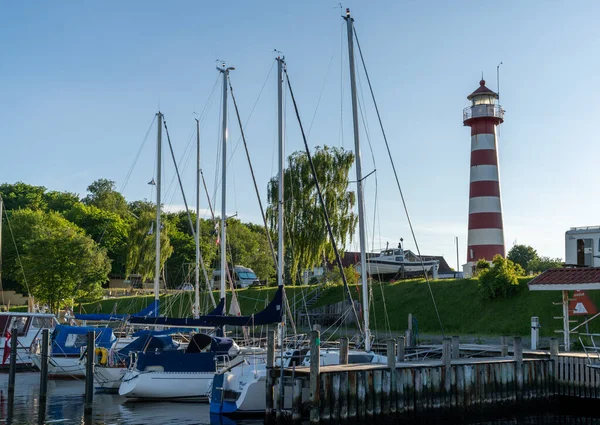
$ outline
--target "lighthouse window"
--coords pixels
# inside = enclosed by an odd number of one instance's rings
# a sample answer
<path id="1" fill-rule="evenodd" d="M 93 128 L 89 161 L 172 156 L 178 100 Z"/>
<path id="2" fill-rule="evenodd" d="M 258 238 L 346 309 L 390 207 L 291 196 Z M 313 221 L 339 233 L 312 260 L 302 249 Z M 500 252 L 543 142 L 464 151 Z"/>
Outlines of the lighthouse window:
<path id="1" fill-rule="evenodd" d="M 474 105 L 487 104 L 494 104 L 494 96 L 490 95 L 479 95 L 481 96 L 477 96 L 473 99 L 473 103 Z"/>

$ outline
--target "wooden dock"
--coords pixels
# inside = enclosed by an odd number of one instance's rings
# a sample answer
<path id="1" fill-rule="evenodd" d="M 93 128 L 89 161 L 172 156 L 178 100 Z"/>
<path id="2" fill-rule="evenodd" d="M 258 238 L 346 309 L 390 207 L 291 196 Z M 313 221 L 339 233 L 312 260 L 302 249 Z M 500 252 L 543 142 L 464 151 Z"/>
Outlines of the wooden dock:
<path id="1" fill-rule="evenodd" d="M 311 366 L 284 370 L 283 376 L 280 369 L 272 369 L 269 382 L 273 387 L 267 389 L 267 422 L 292 420 L 298 424 L 308 412 L 311 424 L 364 422 L 382 419 L 395 421 L 401 417 L 455 411 L 480 411 L 510 404 L 539 401 L 550 401 L 566 396 L 588 399 L 600 399 L 600 372 L 589 366 L 591 362 L 600 362 L 599 358 L 591 359 L 583 353 L 558 353 L 558 342 L 553 339 L 550 351 L 527 352 L 525 359 L 521 337 L 514 337 L 511 356 L 475 358 L 461 358 L 458 340 L 444 339 L 441 360 L 404 361 L 403 349 L 397 350 L 396 340 L 388 340 L 388 364 L 343 364 L 331 366 L 319 366 L 319 332 L 312 331 Z M 292 391 L 292 411 L 283 409 L 278 388 L 282 383 L 286 391 Z M 302 388 L 310 388 L 310 400 L 302 400 Z M 503 355 L 508 352 L 508 346 L 499 348 Z"/>

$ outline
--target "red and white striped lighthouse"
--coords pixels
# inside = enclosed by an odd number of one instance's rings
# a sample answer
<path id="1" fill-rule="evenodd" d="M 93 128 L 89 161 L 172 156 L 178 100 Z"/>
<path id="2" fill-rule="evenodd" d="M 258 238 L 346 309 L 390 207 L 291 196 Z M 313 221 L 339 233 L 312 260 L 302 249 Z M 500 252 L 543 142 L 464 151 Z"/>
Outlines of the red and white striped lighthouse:
<path id="1" fill-rule="evenodd" d="M 471 155 L 468 232 L 467 265 L 465 269 L 466 274 L 470 274 L 476 262 L 480 259 L 491 261 L 497 253 L 505 257 L 505 252 L 499 172 L 497 146 L 497 126 L 503 122 L 504 111 L 497 102 L 498 98 L 497 94 L 485 86 L 485 81 L 481 79 L 479 88 L 467 97 L 473 104 L 463 110 L 463 125 L 471 127 Z"/>

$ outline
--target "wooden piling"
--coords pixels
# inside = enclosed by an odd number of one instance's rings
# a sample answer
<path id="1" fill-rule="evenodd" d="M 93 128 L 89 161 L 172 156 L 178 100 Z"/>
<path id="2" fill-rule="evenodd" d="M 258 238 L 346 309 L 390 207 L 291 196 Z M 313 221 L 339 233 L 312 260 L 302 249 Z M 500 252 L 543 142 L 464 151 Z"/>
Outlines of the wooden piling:
<path id="1" fill-rule="evenodd" d="M 266 370 L 266 400 L 265 423 L 269 424 L 271 422 L 274 406 L 274 393 L 273 386 L 274 388 L 273 372 L 275 353 L 275 330 L 269 330 L 267 336 L 267 347 Z"/>
<path id="2" fill-rule="evenodd" d="M 452 339 L 450 338 L 445 338 L 443 339 L 442 350 L 442 362 L 443 366 L 447 369 L 450 368 L 451 364 L 452 349 Z"/>
<path id="3" fill-rule="evenodd" d="M 387 408 L 394 412 L 396 411 L 396 394 L 397 390 L 396 369 L 396 353 L 399 348 L 397 348 L 396 339 L 390 338 L 387 342 L 387 364 L 389 371 L 389 378 L 390 382 L 389 393 L 387 397 L 389 401 L 389 407 Z"/>
<path id="4" fill-rule="evenodd" d="M 313 330 L 311 333 L 310 362 L 310 424 L 318 424 L 320 419 L 320 342 L 320 330 Z"/>
<path id="5" fill-rule="evenodd" d="M 559 343 L 558 338 L 552 337 L 550 340 L 550 353 L 551 363 L 549 366 L 549 374 L 550 388 L 550 392 L 558 394 L 559 360 L 558 353 L 559 355 Z M 594 370 L 591 375 L 595 378 L 596 374 Z M 593 384 L 592 388 L 594 389 L 597 387 Z"/>
<path id="6" fill-rule="evenodd" d="M 340 340 L 339 362 L 339 364 L 348 364 L 349 342 L 348 338 L 346 337 L 341 337 Z"/>
<path id="7" fill-rule="evenodd" d="M 274 402 L 273 400 L 276 422 L 281 424 L 283 404 L 282 403 L 283 401 L 281 397 L 281 387 L 283 384 L 281 375 L 280 377 L 273 377 L 273 388 Z"/>
<path id="8" fill-rule="evenodd" d="M 292 421 L 294 425 L 301 424 L 302 420 L 302 394 L 303 380 L 299 378 L 294 379 L 294 384 L 292 398 Z"/>
<path id="9" fill-rule="evenodd" d="M 348 372 L 342 372 L 340 375 L 340 388 L 339 417 L 340 423 L 344 424 L 348 421 L 349 413 L 348 409 L 349 405 L 349 393 L 348 395 L 349 387 Z"/>
<path id="10" fill-rule="evenodd" d="M 405 338 L 406 337 L 402 336 L 398 338 L 397 349 L 397 362 L 404 362 L 405 360 Z"/>
<path id="11" fill-rule="evenodd" d="M 514 337 L 514 356 L 515 366 L 516 388 L 516 394 L 517 400 L 521 400 L 523 396 L 523 377 L 524 379 L 523 370 L 523 348 L 522 337 Z"/>
<path id="12" fill-rule="evenodd" d="M 94 375 L 95 353 L 95 331 L 88 331 L 87 336 L 87 348 L 86 371 L 85 394 L 85 401 L 84 414 L 88 415 L 92 413 L 92 409 L 94 386 Z"/>
<path id="13" fill-rule="evenodd" d="M 42 329 L 42 337 L 40 365 L 40 407 L 43 403 L 45 405 L 47 394 L 48 373 L 49 349 L 49 329 Z"/>
<path id="14" fill-rule="evenodd" d="M 508 356 L 508 337 L 506 336 L 501 336 L 500 339 L 500 355 L 501 357 L 505 357 Z"/>
<path id="15" fill-rule="evenodd" d="M 9 371 L 9 375 L 8 388 L 9 398 L 14 395 L 15 385 L 16 369 L 16 365 L 18 344 L 18 332 L 17 327 L 13 327 L 11 331 L 10 346 L 11 352 L 10 350 Z"/>
<path id="16" fill-rule="evenodd" d="M 459 359 L 460 357 L 460 347 L 459 336 L 452 336 L 452 359 Z"/>

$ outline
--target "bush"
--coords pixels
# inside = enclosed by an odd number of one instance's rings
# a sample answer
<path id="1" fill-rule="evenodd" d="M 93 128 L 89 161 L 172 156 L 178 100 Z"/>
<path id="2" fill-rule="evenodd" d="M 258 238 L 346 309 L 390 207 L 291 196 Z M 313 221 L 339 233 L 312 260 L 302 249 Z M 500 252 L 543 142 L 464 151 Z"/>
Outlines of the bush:
<path id="1" fill-rule="evenodd" d="M 519 287 L 519 282 L 518 277 L 524 274 L 523 268 L 519 265 L 514 263 L 510 260 L 506 259 L 497 254 L 492 261 L 492 266 L 486 269 L 482 269 L 479 275 L 479 281 L 478 285 L 480 294 L 484 299 L 492 299 L 500 297 L 506 298 L 511 296 L 516 293 Z"/>
<path id="2" fill-rule="evenodd" d="M 343 281 L 338 267 L 336 267 L 331 270 L 327 271 L 324 276 L 325 281 L 325 285 L 330 286 L 342 285 Z M 359 280 L 359 274 L 353 265 L 348 265 L 350 266 L 344 268 L 344 273 L 347 282 L 349 286 L 353 286 L 357 284 Z"/>

